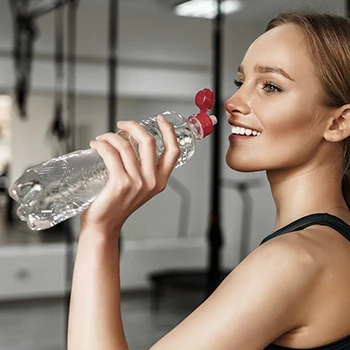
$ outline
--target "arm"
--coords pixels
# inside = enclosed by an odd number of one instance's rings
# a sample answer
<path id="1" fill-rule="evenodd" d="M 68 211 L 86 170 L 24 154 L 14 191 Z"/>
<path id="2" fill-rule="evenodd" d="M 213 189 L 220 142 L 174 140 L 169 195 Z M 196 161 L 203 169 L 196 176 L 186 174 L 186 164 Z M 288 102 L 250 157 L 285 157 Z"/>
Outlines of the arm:
<path id="1" fill-rule="evenodd" d="M 155 195 L 163 190 L 178 158 L 179 152 L 175 133 L 171 125 L 165 121 L 158 124 L 163 135 L 165 150 L 159 162 L 156 161 L 155 142 L 145 129 L 135 122 L 119 122 L 118 126 L 132 135 L 139 145 L 141 164 L 138 163 L 130 143 L 116 134 L 108 133 L 103 135 L 91 143 L 91 147 L 96 149 L 103 159 L 109 172 L 109 180 L 100 194 L 91 205 L 81 216 L 81 229 L 79 237 L 78 248 L 74 269 L 67 340 L 69 350 L 123 350 L 128 349 L 123 329 L 120 307 L 120 289 L 118 239 L 120 230 L 127 218 L 139 207 Z"/>
<path id="2" fill-rule="evenodd" d="M 115 232 L 115 236 L 109 239 L 101 232 L 97 232 L 88 228 L 81 230 L 74 270 L 69 320 L 68 349 L 73 350 L 88 349 L 119 350 L 123 350 L 128 349 L 121 320 L 120 299 L 119 261 L 118 242 L 118 232 Z"/>
<path id="3" fill-rule="evenodd" d="M 287 332 L 304 325 L 305 315 L 310 304 L 322 270 L 320 267 L 298 241 L 298 237 L 278 237 L 259 247 L 252 253 L 237 267 L 231 273 L 210 297 L 180 324 L 153 346 L 150 350 L 210 350 L 215 349 L 222 350 L 226 349 L 239 350 L 261 350 Z"/>
<path id="4" fill-rule="evenodd" d="M 69 319 L 68 342 L 68 350 L 127 350 L 120 310 L 120 297 L 118 235 L 123 224 L 129 215 L 149 199 L 164 188 L 179 154 L 175 135 L 170 125 L 163 124 L 161 128 L 164 138 L 166 151 L 157 165 L 152 141 L 140 125 L 130 124 L 123 124 L 125 130 L 131 133 L 139 144 L 141 164 L 138 164 L 129 143 L 115 134 L 106 134 L 94 145 L 103 158 L 111 176 L 105 188 L 88 209 L 81 216 L 82 223 L 75 266 Z M 276 238 L 258 248 L 241 263 L 209 298 L 178 326 L 153 346 L 151 350 L 210 350 L 215 349 L 260 350 L 285 333 L 302 325 L 304 311 L 310 300 L 320 273 L 320 269 L 297 239 L 298 235 L 294 234 Z"/>

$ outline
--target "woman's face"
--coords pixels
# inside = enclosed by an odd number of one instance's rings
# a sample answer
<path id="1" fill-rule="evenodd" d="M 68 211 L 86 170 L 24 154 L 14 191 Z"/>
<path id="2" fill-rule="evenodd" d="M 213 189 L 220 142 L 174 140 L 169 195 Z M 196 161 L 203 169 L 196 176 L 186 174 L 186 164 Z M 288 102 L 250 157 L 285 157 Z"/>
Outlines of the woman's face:
<path id="1" fill-rule="evenodd" d="M 321 86 L 316 76 L 303 33 L 296 25 L 288 24 L 273 29 L 260 36 L 249 48 L 238 71 L 237 85 L 240 85 L 237 91 L 225 104 L 228 121 L 234 128 L 229 138 L 230 144 L 226 157 L 227 164 L 232 168 L 239 171 L 256 171 L 263 170 L 284 169 L 302 166 L 310 161 L 315 155 L 323 139 L 323 134 L 326 127 L 326 108 L 321 105 Z M 236 133 L 245 133 L 244 137 Z M 251 130 L 245 130 L 240 127 Z"/>

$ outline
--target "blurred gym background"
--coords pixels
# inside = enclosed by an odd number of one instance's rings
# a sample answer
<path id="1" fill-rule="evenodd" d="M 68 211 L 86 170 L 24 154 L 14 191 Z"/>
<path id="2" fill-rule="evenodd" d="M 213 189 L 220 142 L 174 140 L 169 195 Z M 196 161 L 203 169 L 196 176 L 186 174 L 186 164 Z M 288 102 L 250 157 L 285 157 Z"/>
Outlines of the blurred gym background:
<path id="1" fill-rule="evenodd" d="M 340 0 L 127 0 L 1 0 L 0 5 L 0 350 L 65 350 L 67 314 L 72 270 L 79 227 L 79 216 L 51 229 L 39 232 L 31 231 L 16 215 L 17 205 L 8 195 L 8 186 L 29 167 L 53 157 L 76 150 L 89 148 L 89 141 L 105 131 L 115 131 L 116 120 L 140 120 L 164 110 L 174 110 L 187 117 L 197 112 L 193 99 L 198 90 L 209 87 L 217 94 L 217 103 L 213 111 L 219 119 L 215 134 L 198 143 L 196 154 L 188 164 L 175 170 L 165 191 L 132 215 L 123 228 L 121 243 L 121 268 L 122 308 L 126 334 L 131 350 L 144 350 L 177 324 L 206 298 L 226 274 L 251 252 L 273 228 L 274 208 L 264 173 L 242 174 L 230 170 L 224 162 L 230 128 L 226 121 L 223 102 L 234 93 L 237 68 L 251 42 L 263 32 L 268 20 L 282 11 L 309 9 L 347 16 L 350 1 Z"/>

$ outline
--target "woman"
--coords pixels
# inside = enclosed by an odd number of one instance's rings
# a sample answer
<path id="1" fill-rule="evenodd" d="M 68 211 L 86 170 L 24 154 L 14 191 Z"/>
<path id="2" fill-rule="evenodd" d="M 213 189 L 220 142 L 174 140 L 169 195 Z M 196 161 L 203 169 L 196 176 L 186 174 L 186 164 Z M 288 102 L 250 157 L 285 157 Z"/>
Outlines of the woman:
<path id="1" fill-rule="evenodd" d="M 320 349 L 350 349 L 350 218 L 347 182 L 347 172 L 349 163 L 350 107 L 350 24 L 345 18 L 329 15 L 292 13 L 279 16 L 270 22 L 265 33 L 255 40 L 249 48 L 238 70 L 237 91 L 225 104 L 228 122 L 233 128 L 225 161 L 232 169 L 245 172 L 266 170 L 276 207 L 275 234 L 271 235 L 237 267 L 232 272 L 209 298 L 178 326 L 153 346 L 152 350 L 202 350 Z M 139 144 L 141 161 L 139 165 L 128 142 L 112 133 L 103 134 L 90 144 L 101 154 L 112 176 L 106 187 L 87 211 L 81 217 L 81 229 L 74 275 L 69 326 L 68 346 L 70 350 L 105 349 L 128 349 L 121 318 L 120 303 L 118 236 L 122 226 L 131 213 L 164 188 L 179 154 L 175 136 L 171 126 L 159 118 L 159 125 L 164 137 L 165 153 L 156 165 L 154 141 L 136 122 L 119 122 L 118 127 L 132 134 Z"/>

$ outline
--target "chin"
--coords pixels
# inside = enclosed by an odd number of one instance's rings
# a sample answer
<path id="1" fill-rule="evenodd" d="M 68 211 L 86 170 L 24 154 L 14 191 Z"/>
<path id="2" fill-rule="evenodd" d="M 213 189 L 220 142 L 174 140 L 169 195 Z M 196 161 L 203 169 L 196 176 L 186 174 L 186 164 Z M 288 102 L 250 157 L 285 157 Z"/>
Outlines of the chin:
<path id="1" fill-rule="evenodd" d="M 227 152 L 226 157 L 226 162 L 229 167 L 234 170 L 241 172 L 255 172 L 265 170 L 267 169 L 263 168 L 262 168 L 258 166 L 255 162 L 250 161 L 246 159 L 242 159 L 238 157 L 232 158 Z"/>

